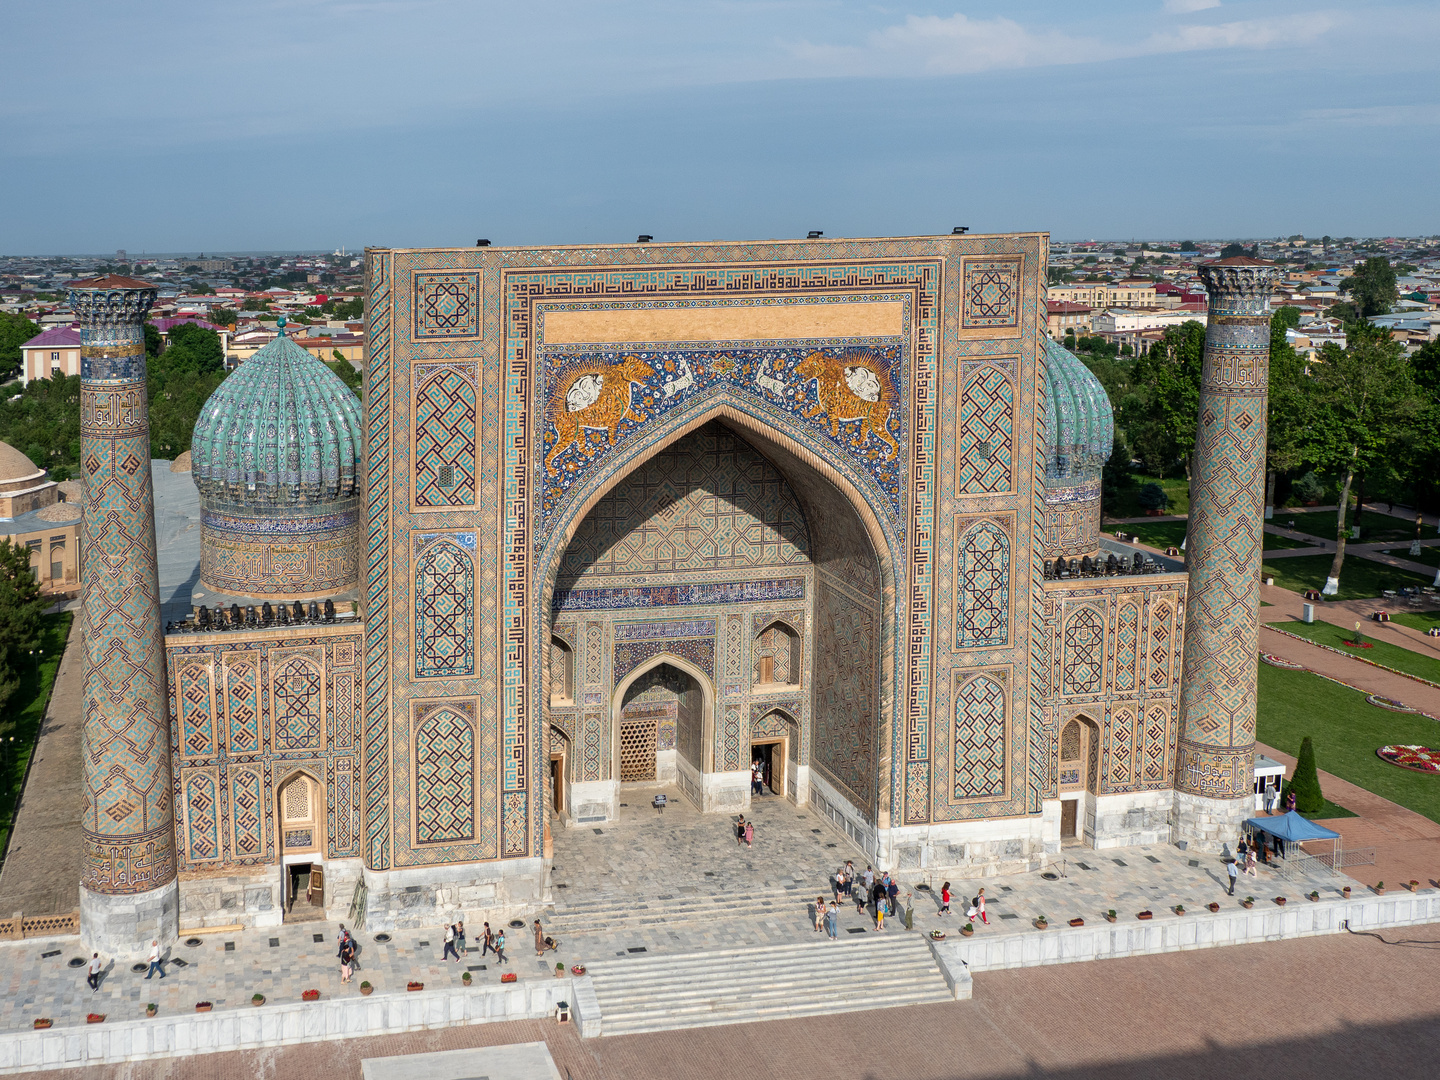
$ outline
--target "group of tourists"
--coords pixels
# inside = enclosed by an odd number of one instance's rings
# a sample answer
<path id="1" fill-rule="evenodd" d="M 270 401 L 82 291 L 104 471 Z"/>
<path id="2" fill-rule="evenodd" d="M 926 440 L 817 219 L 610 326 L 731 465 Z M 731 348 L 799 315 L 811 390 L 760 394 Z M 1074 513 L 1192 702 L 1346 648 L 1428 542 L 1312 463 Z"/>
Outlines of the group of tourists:
<path id="1" fill-rule="evenodd" d="M 747 821 L 743 815 L 739 815 L 736 825 L 736 832 L 737 844 L 745 844 L 748 848 L 753 847 L 754 831 L 753 821 Z"/>
<path id="2" fill-rule="evenodd" d="M 842 896 L 855 901 L 857 914 L 864 914 L 868 908 L 877 930 L 883 930 L 885 917 L 896 917 L 899 913 L 899 881 L 886 872 L 877 875 L 872 866 L 868 865 L 863 873 L 858 874 L 852 861 L 848 860 L 833 874 L 833 884 L 836 904 L 840 903 Z"/>

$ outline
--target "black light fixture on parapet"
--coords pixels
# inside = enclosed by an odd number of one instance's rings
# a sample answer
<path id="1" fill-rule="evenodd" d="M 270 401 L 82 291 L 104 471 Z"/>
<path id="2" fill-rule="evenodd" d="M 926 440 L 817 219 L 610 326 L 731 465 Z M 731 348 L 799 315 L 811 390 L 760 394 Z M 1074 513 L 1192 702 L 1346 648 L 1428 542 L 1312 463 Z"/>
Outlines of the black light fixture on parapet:
<path id="1" fill-rule="evenodd" d="M 952 235 L 961 235 L 967 233 L 969 228 L 968 226 L 954 226 L 952 229 Z"/>
<path id="2" fill-rule="evenodd" d="M 823 237 L 823 231 L 819 230 L 810 230 L 807 234 L 807 239 L 813 240 L 818 239 Z"/>
<path id="3" fill-rule="evenodd" d="M 648 243 L 653 240 L 653 236 L 650 234 L 640 234 L 637 238 L 637 243 Z"/>
<path id="4" fill-rule="evenodd" d="M 488 247 L 491 243 L 489 239 L 477 239 L 475 246 L 478 247 Z"/>

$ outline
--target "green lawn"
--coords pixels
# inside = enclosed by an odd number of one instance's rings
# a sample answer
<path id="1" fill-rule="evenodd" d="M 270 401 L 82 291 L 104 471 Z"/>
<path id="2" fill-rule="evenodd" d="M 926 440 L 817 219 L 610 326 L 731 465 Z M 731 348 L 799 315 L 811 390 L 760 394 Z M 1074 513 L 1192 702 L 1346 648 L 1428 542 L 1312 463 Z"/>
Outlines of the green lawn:
<path id="1" fill-rule="evenodd" d="M 14 752 L 7 750 L 0 759 L 0 852 L 4 851 L 7 846 L 20 791 L 62 656 L 73 615 L 67 612 L 43 616 L 44 629 L 40 646 L 44 660 L 20 669 L 18 686 L 0 723 L 5 729 L 6 747 L 10 736 L 14 738 Z"/>
<path id="2" fill-rule="evenodd" d="M 1288 537 L 1266 532 L 1263 536 L 1263 550 L 1270 550 L 1293 549 L 1312 547 L 1309 543 Z"/>
<path id="3" fill-rule="evenodd" d="M 1425 612 L 1392 612 L 1392 621 L 1399 623 L 1424 632 L 1440 625 L 1440 611 L 1429 611 Z"/>
<path id="4" fill-rule="evenodd" d="M 1413 539 L 1415 530 L 1414 523 L 1406 519 L 1366 510 L 1359 520 L 1362 542 L 1376 542 Z M 1337 511 L 1305 512 L 1277 509 L 1272 524 L 1288 528 L 1290 520 L 1294 520 L 1296 530 L 1325 539 L 1335 540 Z M 1356 524 L 1352 512 L 1347 519 L 1347 525 Z"/>
<path id="5" fill-rule="evenodd" d="M 1393 743 L 1440 746 L 1440 724 L 1423 716 L 1393 712 L 1367 703 L 1364 694 L 1330 682 L 1308 672 L 1276 668 L 1262 663 L 1259 667 L 1258 740 L 1291 755 L 1297 754 L 1303 737 L 1312 736 L 1319 768 L 1440 822 L 1440 777 L 1402 769 L 1382 761 L 1375 753 L 1380 746 Z"/>
<path id="6" fill-rule="evenodd" d="M 1126 534 L 1138 536 L 1141 542 L 1163 550 L 1168 547 L 1174 546 L 1178 548 L 1185 539 L 1187 523 L 1183 521 L 1155 521 L 1135 523 L 1116 526 L 1114 531 L 1122 532 Z"/>
<path id="7" fill-rule="evenodd" d="M 1397 589 L 1403 586 L 1428 586 L 1433 579 L 1417 575 L 1358 557 L 1347 556 L 1342 569 L 1338 595 L 1333 599 L 1348 600 L 1379 597 L 1383 589 Z M 1275 585 L 1297 592 L 1322 588 L 1327 578 L 1333 557 L 1329 553 L 1263 561 L 1263 575 L 1275 577 Z"/>
<path id="8" fill-rule="evenodd" d="M 1440 660 L 1391 643 L 1373 640 L 1368 632 L 1375 623 L 1362 623 L 1362 630 L 1372 647 L 1368 649 L 1357 649 L 1345 645 L 1343 641 L 1354 638 L 1353 630 L 1347 630 L 1328 622 L 1318 621 L 1312 624 L 1295 621 L 1279 621 L 1268 624 L 1316 642 L 1364 659 L 1440 684 Z"/>
<path id="9" fill-rule="evenodd" d="M 1145 510 L 1137 502 L 1140 488 L 1149 483 L 1159 483 L 1170 499 L 1170 504 L 1165 514 L 1181 515 L 1188 513 L 1189 501 L 1188 481 L 1183 477 L 1162 479 L 1135 474 L 1133 478 L 1134 484 L 1122 490 L 1114 501 L 1104 506 L 1104 515 L 1109 518 L 1127 518 L 1144 516 Z"/>
<path id="10" fill-rule="evenodd" d="M 1410 555 L 1408 544 L 1387 549 L 1383 553 L 1413 562 L 1421 563 L 1434 567 L 1440 568 L 1440 547 L 1430 546 L 1422 546 L 1420 555 Z"/>

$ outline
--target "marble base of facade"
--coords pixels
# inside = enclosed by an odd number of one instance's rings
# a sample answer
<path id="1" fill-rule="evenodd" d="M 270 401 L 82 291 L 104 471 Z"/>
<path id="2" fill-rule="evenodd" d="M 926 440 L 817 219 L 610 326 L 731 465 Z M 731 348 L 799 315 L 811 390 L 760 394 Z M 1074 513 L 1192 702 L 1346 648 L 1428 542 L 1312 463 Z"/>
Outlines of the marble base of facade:
<path id="1" fill-rule="evenodd" d="M 1086 817 L 1086 840 L 1096 849 L 1163 844 L 1170 843 L 1172 828 L 1171 815 L 1174 799 L 1173 789 L 1090 796 Z"/>
<path id="2" fill-rule="evenodd" d="M 1239 838 L 1243 822 L 1254 814 L 1254 797 L 1248 794 L 1237 799 L 1217 799 L 1177 790 L 1174 794 L 1171 814 L 1172 841 L 1178 844 L 1185 841 L 1188 849 L 1203 852 L 1219 852 L 1226 848 L 1233 851 Z"/>
<path id="3" fill-rule="evenodd" d="M 99 951 L 103 957 L 136 958 L 148 955 L 151 941 L 158 940 L 163 947 L 176 943 L 179 932 L 179 899 L 177 882 L 173 881 L 165 885 L 142 893 L 114 895 L 92 892 L 82 885 L 80 892 L 81 943 L 86 951 Z"/>
<path id="4" fill-rule="evenodd" d="M 365 929 L 371 931 L 438 926 L 460 919 L 471 922 L 489 921 L 493 924 L 533 912 L 549 900 L 549 875 L 543 857 L 407 868 L 384 871 L 364 870 L 367 891 Z"/>
<path id="5" fill-rule="evenodd" d="M 279 864 L 255 868 L 248 873 L 182 875 L 179 884 L 180 933 L 222 927 L 267 928 L 283 924 L 286 872 Z M 324 872 L 324 918 L 330 921 L 343 921 L 348 917 L 356 887 L 363 875 L 363 863 L 359 858 L 315 860 Z"/>
<path id="6" fill-rule="evenodd" d="M 963 879 L 1037 871 L 1045 862 L 1045 815 L 1026 817 L 938 823 L 880 830 L 876 868 L 897 872 L 902 880 L 921 880 L 941 873 Z"/>

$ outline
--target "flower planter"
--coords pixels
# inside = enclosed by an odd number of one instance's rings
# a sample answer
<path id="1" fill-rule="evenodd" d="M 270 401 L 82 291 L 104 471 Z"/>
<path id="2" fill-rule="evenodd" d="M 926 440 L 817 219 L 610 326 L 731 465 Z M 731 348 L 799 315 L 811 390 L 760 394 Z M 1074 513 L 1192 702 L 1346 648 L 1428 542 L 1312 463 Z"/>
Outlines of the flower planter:
<path id="1" fill-rule="evenodd" d="M 1274 903 L 1278 906 L 1284 907 L 1286 903 L 1287 898 L 1283 896 L 1278 896 L 1274 898 Z"/>
<path id="2" fill-rule="evenodd" d="M 1043 930 L 1048 928 L 1048 922 L 1044 919 L 1037 919 L 1033 922 L 1037 929 Z"/>
<path id="3" fill-rule="evenodd" d="M 563 978 L 565 975 L 565 969 L 563 964 L 557 963 L 554 973 L 554 978 Z"/>
<path id="4" fill-rule="evenodd" d="M 212 1003 L 207 1001 L 202 1002 L 197 1002 L 195 1006 L 195 1011 L 198 1013 L 206 1013 L 212 1010 Z"/>
<path id="5" fill-rule="evenodd" d="M 473 978 L 470 972 L 467 971 L 462 974 L 462 983 L 468 987 L 472 982 Z"/>
<path id="6" fill-rule="evenodd" d="M 570 969 L 571 973 L 576 976 L 583 976 L 586 972 L 586 966 L 578 964 L 576 965 L 572 965 Z"/>
<path id="7" fill-rule="evenodd" d="M 1318 891 L 1312 891 L 1311 893 L 1307 894 L 1307 898 L 1313 902 L 1318 901 L 1319 897 Z"/>
<path id="8" fill-rule="evenodd" d="M 516 973 L 511 972 L 511 973 L 502 974 L 500 980 L 502 984 L 515 983 L 518 977 Z"/>
<path id="9" fill-rule="evenodd" d="M 416 981 L 409 981 L 406 988 L 408 992 L 412 992 L 423 991 L 425 983 Z"/>
<path id="10" fill-rule="evenodd" d="M 973 927 L 965 927 L 960 930 L 960 932 L 963 937 L 968 937 L 973 936 L 974 932 Z"/>
<path id="11" fill-rule="evenodd" d="M 146 1006 L 145 1013 L 147 1018 L 152 1018 L 156 1016 L 158 1012 L 158 1007 L 153 1004 Z"/>
<path id="12" fill-rule="evenodd" d="M 1408 884 L 1409 890 L 1413 892 L 1418 892 L 1419 884 L 1418 880 L 1411 880 Z"/>
<path id="13" fill-rule="evenodd" d="M 257 993 L 252 996 L 252 1005 L 258 1007 L 264 1004 L 266 1000 L 265 995 Z"/>
<path id="14" fill-rule="evenodd" d="M 937 930 L 932 930 L 929 935 L 930 939 L 936 941 L 940 941 L 945 940 L 946 935 L 943 931 Z"/>
<path id="15" fill-rule="evenodd" d="M 1144 921 L 1151 920 L 1153 917 L 1153 912 L 1148 910 L 1137 913 L 1137 919 Z"/>
<path id="16" fill-rule="evenodd" d="M 1107 913 L 1104 917 L 1106 921 L 1113 924 L 1117 921 L 1117 917 L 1115 914 L 1111 914 Z"/>
<path id="17" fill-rule="evenodd" d="M 1253 908 L 1253 900 L 1245 900 L 1241 902 L 1243 908 L 1248 909 Z"/>
<path id="18" fill-rule="evenodd" d="M 1218 913 L 1220 906 L 1217 902 L 1212 902 L 1207 905 L 1208 910 L 1212 913 Z"/>
<path id="19" fill-rule="evenodd" d="M 33 1023 L 34 1029 L 39 1030 L 50 1029 L 53 1025 L 53 1020 L 49 1018 L 36 1018 Z"/>
<path id="20" fill-rule="evenodd" d="M 89 1013 L 86 1020 L 87 1024 L 94 1024 L 103 1023 L 106 1018 L 106 1014 Z"/>
<path id="21" fill-rule="evenodd" d="M 359 988 L 359 991 L 362 996 L 369 996 L 373 991 L 373 986 L 367 982 L 363 982 Z"/>
<path id="22" fill-rule="evenodd" d="M 1186 909 L 1181 905 L 1178 905 L 1172 908 L 1172 910 L 1176 916 L 1182 916 L 1186 914 Z"/>
<path id="23" fill-rule="evenodd" d="M 1084 925 L 1084 919 L 1080 917 L 1069 919 L 1069 926 L 1074 927 L 1080 927 Z"/>
<path id="24" fill-rule="evenodd" d="M 1346 886 L 1341 889 L 1343 899 L 1349 899 L 1351 895 L 1351 887 Z"/>
<path id="25" fill-rule="evenodd" d="M 311 1002 L 319 1000 L 320 996 L 320 991 L 317 989 L 311 989 L 302 992 L 302 1001 Z"/>

